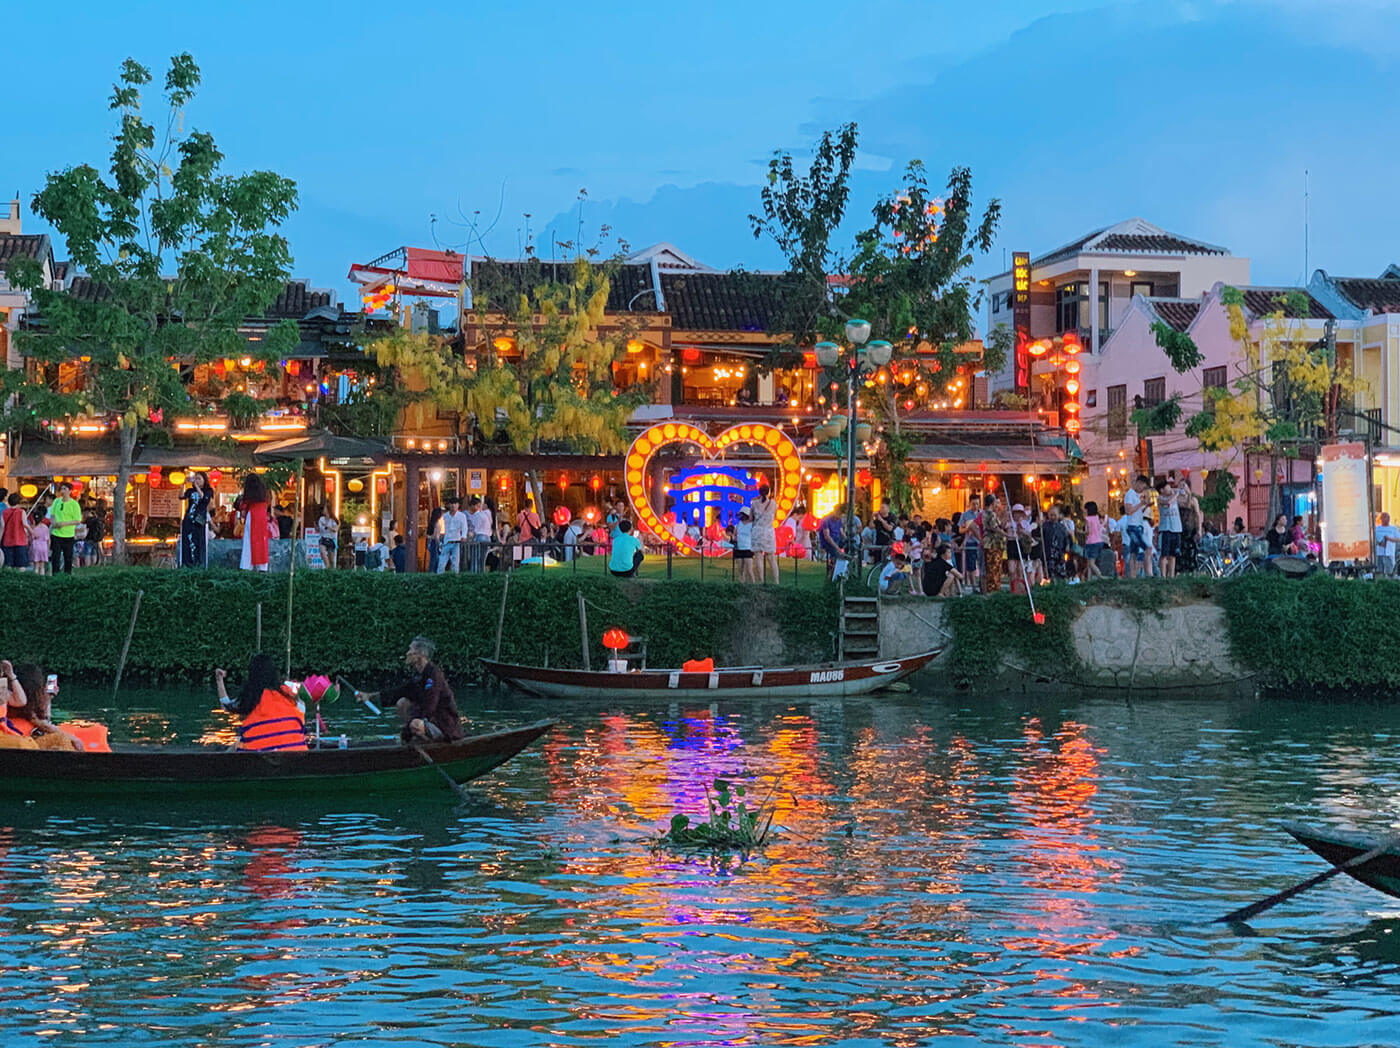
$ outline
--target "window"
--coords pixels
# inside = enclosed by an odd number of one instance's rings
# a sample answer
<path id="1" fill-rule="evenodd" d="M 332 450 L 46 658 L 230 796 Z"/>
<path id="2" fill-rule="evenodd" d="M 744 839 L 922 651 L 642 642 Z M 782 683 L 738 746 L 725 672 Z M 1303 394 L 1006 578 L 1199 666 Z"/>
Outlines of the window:
<path id="1" fill-rule="evenodd" d="M 1109 440 L 1124 440 L 1127 435 L 1127 407 L 1126 384 L 1107 387 L 1107 434 Z"/>
<path id="2" fill-rule="evenodd" d="M 1145 297 L 1152 297 L 1154 292 L 1153 285 L 1150 281 L 1133 281 L 1130 285 L 1130 296 L 1142 295 Z"/>
<path id="3" fill-rule="evenodd" d="M 1102 337 L 1106 337 L 1102 334 L 1109 330 L 1109 316 L 1110 284 L 1106 282 L 1100 282 L 1099 287 L 1098 309 L 1099 317 L 1098 326 Z M 1095 346 L 1093 351 L 1097 352 L 1099 347 Z"/>
<path id="4" fill-rule="evenodd" d="M 1097 391 L 1093 389 L 1086 391 L 1084 403 L 1086 407 L 1092 408 L 1097 406 Z"/>
<path id="5" fill-rule="evenodd" d="M 1204 410 L 1210 417 L 1214 417 L 1215 411 L 1215 402 L 1214 395 L 1209 392 L 1213 389 L 1225 389 L 1227 385 L 1227 368 L 1223 366 L 1204 368 L 1202 374 Z"/>
<path id="6" fill-rule="evenodd" d="M 1067 284 L 1056 289 L 1056 333 L 1077 332 L 1079 328 L 1080 300 L 1081 290 L 1079 284 Z"/>
<path id="7" fill-rule="evenodd" d="M 1143 406 L 1149 408 L 1164 402 L 1166 398 L 1165 377 L 1159 377 L 1145 380 L 1143 390 Z"/>

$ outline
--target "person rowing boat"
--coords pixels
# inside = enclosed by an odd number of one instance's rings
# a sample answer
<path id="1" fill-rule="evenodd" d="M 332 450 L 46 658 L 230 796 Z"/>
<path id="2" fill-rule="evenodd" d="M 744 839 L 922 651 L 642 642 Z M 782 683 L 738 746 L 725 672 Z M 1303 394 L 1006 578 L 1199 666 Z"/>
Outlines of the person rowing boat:
<path id="1" fill-rule="evenodd" d="M 433 661 L 436 651 L 434 642 L 421 635 L 412 639 L 405 656 L 405 662 L 410 672 L 409 678 L 394 687 L 378 693 L 355 691 L 355 699 L 368 703 L 376 699 L 393 702 L 403 726 L 401 736 L 404 742 L 409 745 L 458 740 L 466 737 L 454 694 L 441 668 Z"/>

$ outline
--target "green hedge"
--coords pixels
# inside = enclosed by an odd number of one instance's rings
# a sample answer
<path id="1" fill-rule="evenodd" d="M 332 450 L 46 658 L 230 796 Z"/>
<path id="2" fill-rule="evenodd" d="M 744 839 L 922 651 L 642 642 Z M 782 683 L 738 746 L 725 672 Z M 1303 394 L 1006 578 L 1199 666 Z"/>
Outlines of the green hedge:
<path id="1" fill-rule="evenodd" d="M 1292 582 L 1273 574 L 1242 577 L 1219 587 L 1218 599 L 1225 608 L 1232 650 L 1242 664 L 1265 675 L 1270 685 L 1298 687 L 1309 691 L 1388 693 L 1400 690 L 1400 582 L 1385 580 L 1365 582 L 1334 579 L 1323 574 Z"/>
<path id="2" fill-rule="evenodd" d="M 128 678 L 150 680 L 203 676 L 215 666 L 240 667 L 254 651 L 256 607 L 262 603 L 263 647 L 279 655 L 285 650 L 288 577 L 240 572 L 102 568 L 59 578 L 0 572 L 0 657 L 37 661 L 48 670 L 90 679 L 109 679 L 115 671 L 137 590 L 145 592 L 126 667 Z M 564 576 L 542 577 L 520 574 L 511 580 L 501 655 L 504 660 L 537 663 L 547 654 L 551 665 L 581 666 L 577 592 L 585 595 L 594 666 L 604 657 L 600 635 L 609 626 L 647 637 L 649 664 L 674 666 L 697 653 L 727 661 L 740 656 L 753 631 L 773 627 L 781 640 L 785 662 L 829 659 L 838 601 L 834 586 L 816 590 L 679 581 L 650 582 Z M 411 637 L 422 632 L 436 640 L 444 668 L 456 675 L 479 675 L 478 659 L 492 655 L 504 575 L 396 575 L 341 571 L 298 575 L 292 626 L 293 671 L 341 673 L 358 682 L 380 679 L 394 672 Z"/>

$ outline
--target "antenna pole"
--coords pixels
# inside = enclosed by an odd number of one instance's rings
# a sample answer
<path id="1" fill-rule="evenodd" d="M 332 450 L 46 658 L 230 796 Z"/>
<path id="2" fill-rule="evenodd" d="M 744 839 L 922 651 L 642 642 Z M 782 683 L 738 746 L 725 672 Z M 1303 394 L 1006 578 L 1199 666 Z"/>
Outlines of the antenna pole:
<path id="1" fill-rule="evenodd" d="M 1305 285 L 1309 279 L 1310 213 L 1310 175 L 1308 169 L 1305 169 L 1305 197 L 1304 202 L 1305 206 L 1304 223 L 1304 266 L 1303 281 Z"/>

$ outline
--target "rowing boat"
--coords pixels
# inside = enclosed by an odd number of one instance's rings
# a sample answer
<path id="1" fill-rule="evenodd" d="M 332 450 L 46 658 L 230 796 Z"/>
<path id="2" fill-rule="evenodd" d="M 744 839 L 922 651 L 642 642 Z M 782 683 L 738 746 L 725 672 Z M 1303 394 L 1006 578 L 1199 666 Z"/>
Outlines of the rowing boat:
<path id="1" fill-rule="evenodd" d="M 1336 867 L 1380 847 L 1387 836 L 1312 827 L 1295 823 L 1284 823 L 1283 828 L 1298 841 Z M 1374 859 L 1343 871 L 1357 880 L 1388 895 L 1400 898 L 1400 849 L 1384 851 Z"/>
<path id="2" fill-rule="evenodd" d="M 718 667 L 710 671 L 690 672 L 680 669 L 633 669 L 615 672 L 537 667 L 482 660 L 484 668 L 499 680 L 519 690 L 547 698 L 586 699 L 671 700 L 681 697 L 712 699 L 729 698 L 812 698 L 861 696 L 886 687 L 917 672 L 939 655 L 941 649 L 897 658 L 772 668 L 756 667 Z"/>
<path id="3" fill-rule="evenodd" d="M 230 799 L 280 795 L 339 795 L 361 797 L 382 792 L 447 788 L 444 774 L 459 784 L 487 774 L 542 736 L 555 722 L 547 719 L 528 726 L 416 747 L 377 742 L 303 751 L 242 751 L 196 747 L 114 746 L 110 754 L 0 748 L 0 797 L 118 797 L 155 794 L 163 798 L 217 794 Z"/>

